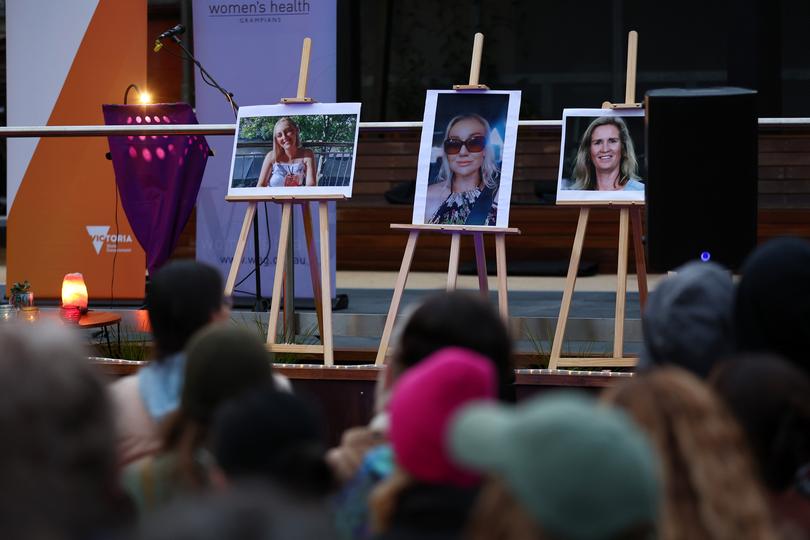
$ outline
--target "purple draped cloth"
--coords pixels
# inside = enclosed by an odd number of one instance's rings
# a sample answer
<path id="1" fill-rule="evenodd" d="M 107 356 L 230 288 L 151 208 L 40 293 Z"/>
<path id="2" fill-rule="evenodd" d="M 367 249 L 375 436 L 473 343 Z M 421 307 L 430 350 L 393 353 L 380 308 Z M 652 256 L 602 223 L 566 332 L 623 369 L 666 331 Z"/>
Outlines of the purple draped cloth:
<path id="1" fill-rule="evenodd" d="M 108 138 L 117 187 L 121 197 L 121 203 L 136 237 L 146 253 L 147 266 L 150 275 L 168 260 L 194 207 L 209 153 L 209 147 L 203 135 L 133 135 L 129 136 L 114 136 Z M 182 103 L 141 105 L 102 105 L 106 125 L 137 125 L 198 124 L 197 119 L 190 105 Z"/>

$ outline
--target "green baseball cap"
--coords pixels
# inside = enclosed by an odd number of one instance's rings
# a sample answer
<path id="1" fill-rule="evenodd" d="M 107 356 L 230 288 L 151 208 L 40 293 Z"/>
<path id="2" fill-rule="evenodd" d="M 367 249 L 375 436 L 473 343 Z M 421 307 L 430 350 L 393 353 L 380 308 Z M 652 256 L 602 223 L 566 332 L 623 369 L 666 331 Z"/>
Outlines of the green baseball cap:
<path id="1" fill-rule="evenodd" d="M 476 404 L 462 410 L 453 420 L 449 432 L 451 453 L 461 465 L 502 479 L 515 497 L 537 521 L 543 530 L 570 540 L 596 540 L 610 537 L 632 527 L 647 524 L 654 526 L 657 521 L 660 499 L 657 459 L 646 438 L 625 414 L 616 409 L 601 405 L 582 393 L 551 393 L 532 399 L 517 407 L 492 404 Z"/>

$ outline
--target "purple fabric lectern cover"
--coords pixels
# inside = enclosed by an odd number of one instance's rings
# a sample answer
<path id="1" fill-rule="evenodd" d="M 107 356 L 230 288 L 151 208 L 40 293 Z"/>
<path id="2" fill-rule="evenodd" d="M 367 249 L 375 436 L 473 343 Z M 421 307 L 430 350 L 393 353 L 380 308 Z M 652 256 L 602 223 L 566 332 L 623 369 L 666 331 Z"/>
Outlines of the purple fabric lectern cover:
<path id="1" fill-rule="evenodd" d="M 136 236 L 146 253 L 147 268 L 151 274 L 168 260 L 194 207 L 210 149 L 203 135 L 133 135 L 109 137 L 110 152 L 122 206 Z M 106 125 L 135 125 L 198 124 L 197 119 L 190 105 L 182 103 L 140 105 L 102 105 Z"/>

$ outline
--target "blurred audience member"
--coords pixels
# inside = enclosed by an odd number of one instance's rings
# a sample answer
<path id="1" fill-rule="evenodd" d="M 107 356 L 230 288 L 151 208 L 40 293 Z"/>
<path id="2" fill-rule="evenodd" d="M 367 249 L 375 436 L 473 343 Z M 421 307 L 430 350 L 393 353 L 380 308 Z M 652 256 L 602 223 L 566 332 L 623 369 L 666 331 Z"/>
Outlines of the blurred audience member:
<path id="1" fill-rule="evenodd" d="M 333 474 L 325 460 L 325 446 L 323 440 L 322 418 L 311 404 L 296 395 L 267 386 L 234 398 L 223 405 L 216 415 L 212 431 L 211 449 L 218 466 L 224 474 L 228 484 L 250 481 L 264 481 L 279 487 L 290 493 L 303 498 L 322 498 L 331 492 L 334 486 Z"/>
<path id="2" fill-rule="evenodd" d="M 109 400 L 104 383 L 89 363 L 86 354 L 65 328 L 26 325 L 17 327 L 4 324 L 0 330 L 0 476 L 0 538 L 66 540 L 106 537 L 119 527 L 130 513 L 116 481 L 115 436 Z"/>
<path id="3" fill-rule="evenodd" d="M 650 437 L 660 456 L 665 495 L 659 536 L 660 540 L 765 540 L 775 538 L 768 506 L 756 473 L 744 435 L 726 407 L 707 385 L 685 370 L 675 367 L 664 367 L 633 378 L 606 391 L 604 397 L 606 401 L 628 412 Z"/>
<path id="4" fill-rule="evenodd" d="M 139 540 L 328 540 L 335 538 L 330 515 L 323 503 L 311 500 L 290 499 L 285 493 L 272 490 L 263 486 L 240 486 L 229 490 L 189 497 L 171 503 L 164 508 L 147 517 L 141 525 L 135 538 Z"/>
<path id="5" fill-rule="evenodd" d="M 796 366 L 774 355 L 753 354 L 731 360 L 718 367 L 711 378 L 715 388 L 736 417 L 748 438 L 762 478 L 770 494 L 771 508 L 783 538 L 798 539 L 810 539 L 810 378 Z"/>
<path id="6" fill-rule="evenodd" d="M 734 287 L 730 272 L 719 265 L 709 262 L 692 262 L 678 268 L 675 274 L 662 280 L 650 295 L 642 316 L 643 347 L 638 366 L 641 371 L 660 365 L 674 364 L 686 369 L 702 378 L 707 377 L 714 363 L 734 351 L 733 322 Z"/>
<path id="7" fill-rule="evenodd" d="M 451 417 L 464 405 L 474 400 L 494 400 L 496 393 L 496 378 L 492 363 L 481 355 L 465 349 L 453 347 L 436 352 L 405 373 L 395 385 L 390 403 L 390 438 L 396 464 L 396 471 L 376 487 L 371 497 L 372 523 L 379 539 L 460 538 L 476 496 L 480 480 L 479 476 L 454 465 L 446 447 L 446 433 Z"/>
<path id="8" fill-rule="evenodd" d="M 378 381 L 376 416 L 367 426 L 353 428 L 345 432 L 340 446 L 329 451 L 327 459 L 338 477 L 346 485 L 336 499 L 338 531 L 343 539 L 364 539 L 369 537 L 368 497 L 376 484 L 393 472 L 392 448 L 386 443 L 388 418 L 385 408 L 390 389 L 401 374 L 433 353 L 445 347 L 463 347 L 488 358 L 495 370 L 499 399 L 512 402 L 515 397 L 513 385 L 514 378 L 511 339 L 502 318 L 495 308 L 478 294 L 468 292 L 456 291 L 431 296 L 410 315 L 396 343 L 388 366 Z"/>
<path id="9" fill-rule="evenodd" d="M 742 275 L 737 291 L 735 310 L 735 330 L 738 349 L 743 352 L 772 352 L 785 357 L 810 375 L 810 357 L 807 337 L 810 333 L 810 242 L 797 238 L 778 238 L 760 246 L 748 257 L 741 270 Z"/>
<path id="10" fill-rule="evenodd" d="M 217 407 L 228 399 L 254 388 L 272 383 L 271 368 L 272 357 L 258 336 L 245 330 L 226 325 L 212 325 L 193 337 L 188 344 L 183 387 L 179 409 L 168 417 L 164 426 L 165 432 L 162 453 L 146 457 L 129 465 L 124 473 L 124 485 L 141 511 L 153 509 L 171 499 L 177 494 L 201 489 L 208 485 L 212 459 L 207 450 L 209 429 Z"/>
<path id="11" fill-rule="evenodd" d="M 213 321 L 228 317 L 228 309 L 224 304 L 223 294 L 224 286 L 219 272 L 211 266 L 187 260 L 170 263 L 152 275 L 147 291 L 146 303 L 155 346 L 155 359 L 136 374 L 119 379 L 110 387 L 115 409 L 120 463 L 127 463 L 145 455 L 156 452 L 160 447 L 159 423 L 177 409 L 183 384 L 183 372 L 186 360 L 183 350 L 193 333 Z"/>
<path id="12" fill-rule="evenodd" d="M 458 462 L 491 476 L 483 488 L 469 525 L 469 538 L 477 540 L 643 540 L 654 538 L 660 499 L 657 464 L 653 450 L 645 437 L 622 412 L 611 408 L 601 407 L 584 395 L 558 393 L 535 398 L 515 408 L 492 405 L 472 405 L 457 415 L 450 428 L 449 443 Z"/>

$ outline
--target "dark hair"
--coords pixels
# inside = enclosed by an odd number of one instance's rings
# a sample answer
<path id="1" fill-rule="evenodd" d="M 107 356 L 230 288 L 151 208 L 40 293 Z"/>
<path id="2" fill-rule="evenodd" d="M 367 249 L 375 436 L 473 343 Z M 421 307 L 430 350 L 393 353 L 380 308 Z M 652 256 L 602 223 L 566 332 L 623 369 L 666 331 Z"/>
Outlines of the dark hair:
<path id="1" fill-rule="evenodd" d="M 46 325 L 22 326 L 5 325 L 0 328 L 0 463 L 0 538 L 84 538 L 111 526 L 114 515 L 116 475 L 115 440 L 111 406 L 103 383 L 69 330 Z"/>
<path id="2" fill-rule="evenodd" d="M 765 485 L 772 491 L 780 492 L 790 488 L 800 467 L 810 461 L 810 378 L 796 366 L 775 355 L 765 354 L 750 354 L 729 360 L 716 368 L 710 382 L 743 427 L 752 449 Z"/>
<path id="3" fill-rule="evenodd" d="M 807 352 L 807 332 L 810 327 L 810 249 L 810 241 L 794 237 L 784 237 L 771 240 L 755 249 L 743 264 L 735 301 L 735 335 L 739 352 L 766 352 L 778 354 L 794 363 L 810 375 L 810 356 Z"/>
<path id="4" fill-rule="evenodd" d="M 239 396 L 225 403 L 217 413 L 212 427 L 211 448 L 218 464 L 232 481 L 261 480 L 278 485 L 288 491 L 303 495 L 324 496 L 330 492 L 334 484 L 332 473 L 324 458 L 325 448 L 323 441 L 322 419 L 315 408 L 308 402 L 288 392 L 276 390 L 269 385 Z"/>
<path id="5" fill-rule="evenodd" d="M 395 368 L 401 370 L 409 368 L 440 349 L 450 346 L 464 347 L 489 358 L 495 366 L 498 379 L 498 395 L 501 400 L 514 401 L 515 395 L 513 386 L 514 376 L 511 339 L 503 320 L 495 308 L 478 294 L 467 292 L 455 291 L 431 296 L 411 315 L 401 335 L 394 356 Z"/>
<path id="6" fill-rule="evenodd" d="M 224 324 L 215 324 L 207 327 L 195 335 L 188 344 L 184 383 L 179 409 L 166 418 L 163 424 L 164 434 L 164 449 L 175 451 L 180 481 L 192 489 L 204 485 L 207 479 L 199 466 L 197 452 L 208 438 L 210 426 L 217 408 L 230 399 L 258 387 L 272 383 L 272 354 L 268 352 L 258 335 L 247 330 Z"/>
<path id="7" fill-rule="evenodd" d="M 211 321 L 213 316 L 222 308 L 224 286 L 219 272 L 214 267 L 191 260 L 172 261 L 159 270 L 151 277 L 146 296 L 146 306 L 159 359 L 181 351 L 194 333 Z"/>

